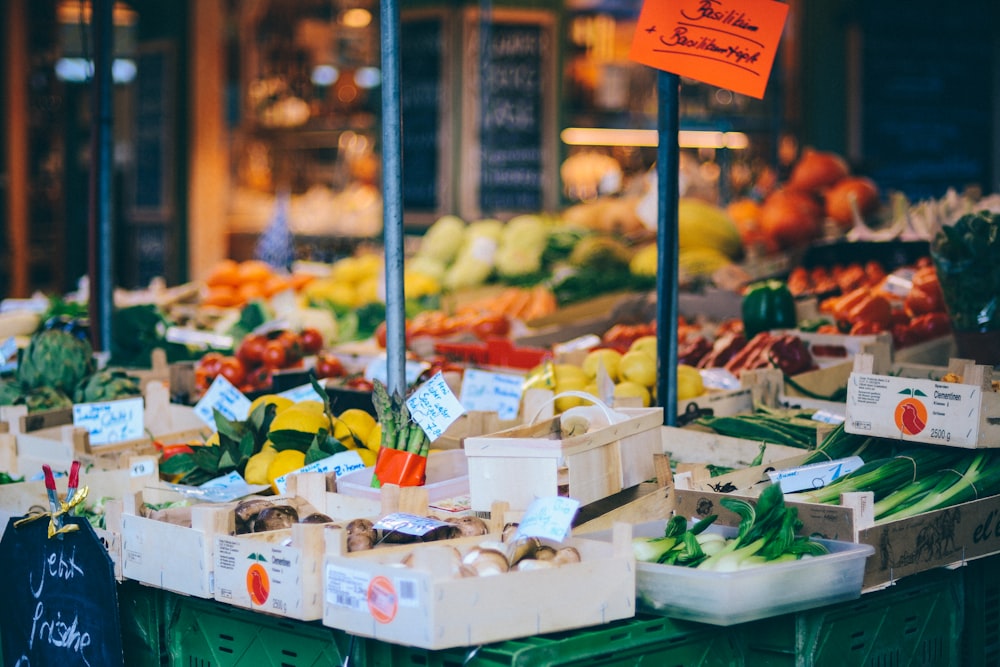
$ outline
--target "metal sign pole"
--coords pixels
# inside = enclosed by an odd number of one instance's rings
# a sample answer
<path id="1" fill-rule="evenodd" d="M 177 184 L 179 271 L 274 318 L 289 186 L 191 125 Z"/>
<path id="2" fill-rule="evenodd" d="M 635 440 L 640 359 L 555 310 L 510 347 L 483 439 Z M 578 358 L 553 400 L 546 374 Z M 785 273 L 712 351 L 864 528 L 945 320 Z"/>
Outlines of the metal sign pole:
<path id="1" fill-rule="evenodd" d="M 92 20 L 94 53 L 94 73 L 91 90 L 93 97 L 93 112 L 91 146 L 90 200 L 88 269 L 89 279 L 89 310 L 92 345 L 95 351 L 110 350 L 111 336 L 111 319 L 113 306 L 112 187 L 113 118 L 112 114 L 113 0 L 94 0 Z"/>
<path id="2" fill-rule="evenodd" d="M 658 145 L 657 152 L 658 220 L 657 234 L 658 250 L 657 297 L 658 373 L 657 400 L 664 410 L 664 424 L 673 426 L 677 421 L 677 376 L 678 255 L 679 147 L 678 143 L 679 123 L 679 75 L 660 71 L 657 80 L 658 102 Z"/>
<path id="3" fill-rule="evenodd" d="M 397 0 L 380 0 L 381 56 L 382 78 L 382 154 L 383 172 L 382 176 L 386 301 L 387 390 L 390 395 L 406 396 L 405 370 L 405 299 L 403 275 L 404 245 L 403 240 L 402 157 L 402 125 L 400 91 L 400 13 Z"/>

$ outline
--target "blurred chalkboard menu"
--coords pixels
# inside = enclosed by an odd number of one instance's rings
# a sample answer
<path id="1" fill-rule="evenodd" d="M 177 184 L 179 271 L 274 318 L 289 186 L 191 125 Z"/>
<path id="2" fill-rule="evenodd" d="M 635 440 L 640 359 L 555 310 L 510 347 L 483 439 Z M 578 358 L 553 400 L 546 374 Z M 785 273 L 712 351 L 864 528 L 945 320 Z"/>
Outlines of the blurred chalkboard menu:
<path id="1" fill-rule="evenodd" d="M 992 38 L 999 12 L 997 0 L 972 0 L 959 11 L 936 3 L 861 3 L 863 45 L 862 76 L 862 134 L 865 171 L 884 188 L 901 191 L 912 199 L 939 197 L 951 187 L 961 190 L 967 185 L 978 185 L 989 192 L 992 123 L 997 111 L 992 93 L 993 68 Z"/>
<path id="2" fill-rule="evenodd" d="M 117 593 L 112 560 L 87 520 L 79 517 L 65 517 L 64 522 L 78 524 L 79 530 L 51 538 L 47 536 L 48 518 L 42 518 L 15 528 L 15 519 L 10 519 L 0 542 L 0 570 L 4 573 L 6 584 L 4 604 L 0 606 L 0 627 L 4 665 L 23 667 L 50 665 L 90 667 L 124 665 L 118 612 Z"/>
<path id="3" fill-rule="evenodd" d="M 415 212 L 438 213 L 442 208 L 441 193 L 447 179 L 441 171 L 444 164 L 440 149 L 442 136 L 447 130 L 445 116 L 447 104 L 445 95 L 446 39 L 447 30 L 444 15 L 423 15 L 403 16 L 400 38 L 401 98 L 403 132 L 402 137 L 403 181 L 402 187 L 404 207 L 408 214 Z"/>
<path id="4" fill-rule="evenodd" d="M 528 19 L 490 22 L 482 31 L 482 51 L 477 61 L 481 66 L 479 153 L 479 209 L 487 215 L 499 212 L 538 211 L 544 209 L 547 172 L 546 144 L 550 109 L 550 92 L 555 86 L 550 74 L 554 56 L 552 28 L 544 22 Z"/>

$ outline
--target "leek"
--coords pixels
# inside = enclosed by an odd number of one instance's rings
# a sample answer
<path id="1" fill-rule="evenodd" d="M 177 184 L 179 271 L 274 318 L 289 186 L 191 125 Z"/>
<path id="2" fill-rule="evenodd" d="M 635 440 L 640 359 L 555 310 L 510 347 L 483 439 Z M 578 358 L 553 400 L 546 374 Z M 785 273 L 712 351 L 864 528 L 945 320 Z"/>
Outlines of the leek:
<path id="1" fill-rule="evenodd" d="M 911 485 L 885 497 L 874 507 L 876 523 L 909 517 L 1000 493 L 1000 454 L 992 450 L 979 450 L 971 456 L 967 455 L 947 469 L 941 469 Z"/>

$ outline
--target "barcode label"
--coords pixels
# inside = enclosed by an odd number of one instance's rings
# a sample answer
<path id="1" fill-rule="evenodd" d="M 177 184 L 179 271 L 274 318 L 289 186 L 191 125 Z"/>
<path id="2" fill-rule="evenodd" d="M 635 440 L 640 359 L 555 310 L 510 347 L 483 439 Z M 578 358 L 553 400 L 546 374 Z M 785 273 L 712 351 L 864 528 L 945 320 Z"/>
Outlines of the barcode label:
<path id="1" fill-rule="evenodd" d="M 416 579 L 401 579 L 396 579 L 396 583 L 398 590 L 400 606 L 405 606 L 414 607 L 418 606 L 418 584 Z"/>
<path id="2" fill-rule="evenodd" d="M 356 611 L 367 609 L 366 593 L 369 583 L 369 577 L 363 573 L 330 565 L 326 569 L 326 597 L 328 604 Z"/>

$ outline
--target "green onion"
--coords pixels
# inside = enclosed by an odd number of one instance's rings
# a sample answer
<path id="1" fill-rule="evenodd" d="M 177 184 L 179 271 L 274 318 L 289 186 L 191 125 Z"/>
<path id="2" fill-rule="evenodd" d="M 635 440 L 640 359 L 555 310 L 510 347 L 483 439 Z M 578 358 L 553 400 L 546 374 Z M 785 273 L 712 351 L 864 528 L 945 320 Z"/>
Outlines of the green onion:
<path id="1" fill-rule="evenodd" d="M 908 487 L 887 496 L 874 506 L 876 522 L 901 519 L 1000 493 L 1000 454 L 992 450 L 978 450 L 973 454 L 964 456 L 962 460 L 947 468 L 936 471 Z"/>

